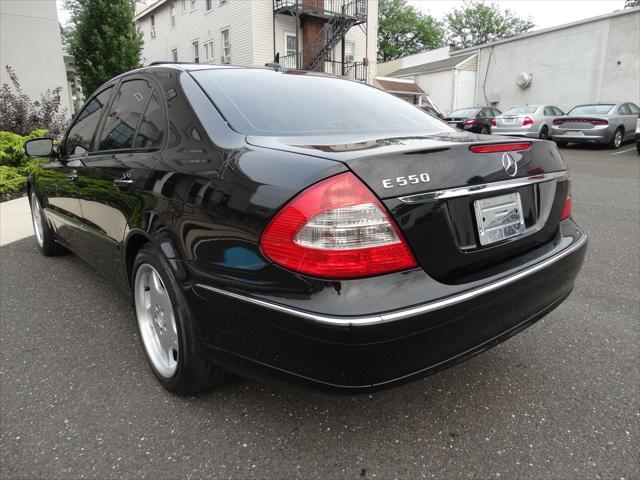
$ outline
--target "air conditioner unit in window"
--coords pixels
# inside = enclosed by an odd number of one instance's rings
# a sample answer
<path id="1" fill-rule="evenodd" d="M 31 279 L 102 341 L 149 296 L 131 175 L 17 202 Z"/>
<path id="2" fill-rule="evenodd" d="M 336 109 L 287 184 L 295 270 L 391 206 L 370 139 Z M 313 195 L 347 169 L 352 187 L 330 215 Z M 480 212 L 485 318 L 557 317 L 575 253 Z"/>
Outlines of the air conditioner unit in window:
<path id="1" fill-rule="evenodd" d="M 153 30 L 152 28 L 150 34 L 151 38 L 155 38 L 156 36 L 156 32 L 155 27 Z"/>
<path id="2" fill-rule="evenodd" d="M 230 55 L 224 55 L 222 56 L 221 57 L 221 63 L 224 64 L 231 64 Z"/>

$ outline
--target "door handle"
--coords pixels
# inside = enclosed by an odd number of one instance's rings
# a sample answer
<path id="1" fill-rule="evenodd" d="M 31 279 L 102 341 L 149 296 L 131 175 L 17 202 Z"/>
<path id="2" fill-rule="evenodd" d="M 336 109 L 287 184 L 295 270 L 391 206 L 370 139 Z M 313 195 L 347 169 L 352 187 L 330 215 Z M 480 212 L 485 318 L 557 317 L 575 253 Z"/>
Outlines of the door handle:
<path id="1" fill-rule="evenodd" d="M 75 182 L 78 178 L 78 174 L 77 170 L 72 170 L 71 172 L 66 175 L 67 180 L 71 182 Z"/>
<path id="2" fill-rule="evenodd" d="M 122 175 L 118 178 L 114 179 L 113 183 L 116 187 L 121 189 L 128 188 L 134 183 L 134 180 L 131 174 L 127 173 Z"/>

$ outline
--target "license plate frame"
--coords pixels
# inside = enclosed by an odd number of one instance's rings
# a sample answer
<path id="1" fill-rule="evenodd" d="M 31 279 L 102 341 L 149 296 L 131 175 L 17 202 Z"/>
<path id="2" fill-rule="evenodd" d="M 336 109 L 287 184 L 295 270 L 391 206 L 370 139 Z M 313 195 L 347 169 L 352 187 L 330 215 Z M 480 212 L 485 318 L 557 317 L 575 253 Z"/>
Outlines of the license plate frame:
<path id="1" fill-rule="evenodd" d="M 481 246 L 486 246 L 521 235 L 526 231 L 521 198 L 518 192 L 508 194 L 502 195 L 475 200 L 473 204 L 475 213 L 477 230 Z"/>

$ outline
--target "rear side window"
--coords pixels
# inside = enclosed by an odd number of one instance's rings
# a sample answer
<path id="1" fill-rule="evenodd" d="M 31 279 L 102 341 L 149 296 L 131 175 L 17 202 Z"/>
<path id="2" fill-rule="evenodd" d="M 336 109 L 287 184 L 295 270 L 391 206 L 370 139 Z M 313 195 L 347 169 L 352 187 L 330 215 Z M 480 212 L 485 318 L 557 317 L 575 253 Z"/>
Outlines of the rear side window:
<path id="1" fill-rule="evenodd" d="M 556 107 L 553 107 L 554 110 L 556 115 L 560 116 L 564 115 L 564 112 L 560 109 Z"/>
<path id="2" fill-rule="evenodd" d="M 99 143 L 98 150 L 107 150 L 132 149 L 137 128 L 142 116 L 143 111 L 150 96 L 152 89 L 148 82 L 144 80 L 132 80 L 127 81 L 122 84 L 112 105 L 104 125 Z"/>
<path id="3" fill-rule="evenodd" d="M 545 107 L 544 110 L 544 115 L 547 116 L 554 116 L 555 114 L 553 107 Z"/>
<path id="4" fill-rule="evenodd" d="M 64 152 L 67 155 L 76 155 L 85 153 L 89 151 L 93 137 L 98 127 L 102 112 L 107 104 L 114 88 L 110 87 L 103 91 L 90 101 L 86 105 L 78 115 L 72 127 L 68 133 L 65 143 Z"/>
<path id="5" fill-rule="evenodd" d="M 494 108 L 495 109 L 491 109 L 493 110 L 493 115 L 494 117 L 497 116 L 501 115 L 503 113 L 499 110 Z"/>
<path id="6" fill-rule="evenodd" d="M 133 146 L 133 148 L 151 148 L 160 147 L 163 141 L 165 128 L 165 115 L 163 106 L 160 98 L 158 92 L 154 90 L 151 96 L 137 131 Z"/>
<path id="7" fill-rule="evenodd" d="M 618 110 L 619 114 L 624 115 L 629 115 L 632 113 L 626 104 L 623 105 L 621 105 Z"/>
<path id="8" fill-rule="evenodd" d="M 191 75 L 195 78 L 234 130 L 248 135 L 275 135 L 288 136 L 382 132 L 420 133 L 453 132 L 452 128 L 405 101 L 375 88 L 358 83 L 326 76 L 296 72 L 277 72 L 265 69 L 247 69 L 229 68 L 192 71 Z"/>
<path id="9" fill-rule="evenodd" d="M 640 108 L 634 104 L 630 103 L 626 105 L 628 106 L 628 107 L 631 112 L 631 114 L 636 114 L 640 113 Z"/>

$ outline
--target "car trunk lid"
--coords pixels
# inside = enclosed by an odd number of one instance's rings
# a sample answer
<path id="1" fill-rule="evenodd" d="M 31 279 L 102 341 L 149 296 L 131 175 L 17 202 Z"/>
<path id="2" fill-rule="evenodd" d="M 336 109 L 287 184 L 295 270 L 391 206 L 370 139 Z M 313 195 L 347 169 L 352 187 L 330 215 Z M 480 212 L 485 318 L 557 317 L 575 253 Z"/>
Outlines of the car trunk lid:
<path id="1" fill-rule="evenodd" d="M 489 142 L 476 135 L 458 132 L 438 135 L 391 138 L 344 139 L 342 144 L 333 139 L 251 137 L 248 142 L 261 146 L 321 156 L 345 163 L 383 202 L 398 224 L 421 266 L 433 277 L 444 282 L 458 282 L 550 241 L 557 230 L 561 211 L 568 187 L 565 177 L 565 165 L 554 145 L 549 142 L 525 142 L 499 137 Z M 479 229 L 483 216 L 477 217 L 478 201 L 483 201 L 486 217 L 516 198 L 519 206 L 517 214 L 524 224 L 518 235 L 483 245 Z M 475 153 L 470 150 L 475 146 L 524 144 L 528 149 L 505 152 Z"/>
<path id="2" fill-rule="evenodd" d="M 557 118 L 553 122 L 553 127 L 569 130 L 590 130 L 597 126 L 603 126 L 608 124 L 608 121 L 606 117 L 598 116 L 592 116 L 570 117 L 566 116 Z"/>

